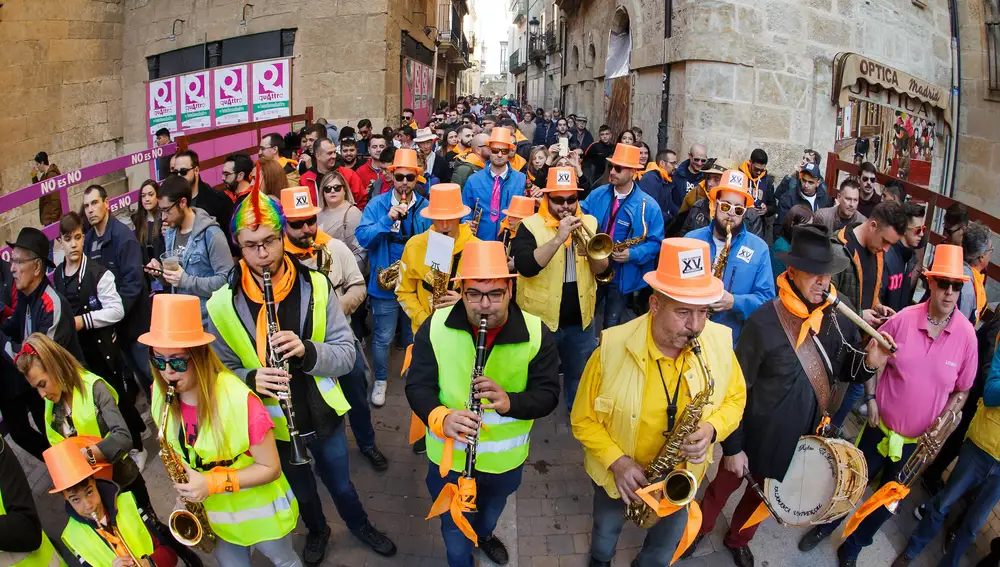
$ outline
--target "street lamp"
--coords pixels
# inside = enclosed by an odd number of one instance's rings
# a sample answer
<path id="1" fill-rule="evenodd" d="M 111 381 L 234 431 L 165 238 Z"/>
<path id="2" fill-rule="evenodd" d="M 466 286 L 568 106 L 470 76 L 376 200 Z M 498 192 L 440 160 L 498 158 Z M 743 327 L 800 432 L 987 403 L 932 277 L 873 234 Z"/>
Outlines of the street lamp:
<path id="1" fill-rule="evenodd" d="M 533 17 L 529 20 L 528 25 L 530 42 L 535 42 L 538 36 L 540 23 L 536 17 Z M 531 49 L 529 46 L 529 52 Z"/>

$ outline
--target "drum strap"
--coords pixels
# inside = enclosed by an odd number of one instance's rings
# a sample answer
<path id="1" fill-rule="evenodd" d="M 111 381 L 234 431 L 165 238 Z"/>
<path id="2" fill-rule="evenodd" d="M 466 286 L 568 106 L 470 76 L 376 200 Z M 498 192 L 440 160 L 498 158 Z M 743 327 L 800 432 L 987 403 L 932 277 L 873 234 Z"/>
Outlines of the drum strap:
<path id="1" fill-rule="evenodd" d="M 797 336 L 804 320 L 792 314 L 777 298 L 773 300 L 778 317 L 787 339 L 790 345 L 795 352 L 803 369 L 809 380 L 822 412 L 827 411 L 831 394 L 828 371 L 823 359 L 824 354 L 819 351 L 820 347 L 817 341 L 811 340 L 803 341 L 801 345 L 796 349 Z"/>

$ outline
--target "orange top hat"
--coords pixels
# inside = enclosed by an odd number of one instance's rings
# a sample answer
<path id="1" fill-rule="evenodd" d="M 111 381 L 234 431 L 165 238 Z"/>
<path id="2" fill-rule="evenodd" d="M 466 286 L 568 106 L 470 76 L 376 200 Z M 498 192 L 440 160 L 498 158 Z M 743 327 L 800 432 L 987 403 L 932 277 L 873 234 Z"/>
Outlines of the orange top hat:
<path id="1" fill-rule="evenodd" d="M 548 171 L 545 188 L 543 190 L 544 193 L 560 192 L 565 191 L 569 192 L 582 191 L 579 185 L 576 173 L 574 167 L 550 167 Z"/>
<path id="2" fill-rule="evenodd" d="M 463 204 L 461 187 L 457 184 L 447 183 L 440 183 L 432 186 L 429 191 L 429 205 L 419 212 L 422 217 L 433 220 L 439 220 L 460 219 L 467 215 L 471 212 L 471 208 Z"/>
<path id="3" fill-rule="evenodd" d="M 81 452 L 79 445 L 69 438 L 43 451 L 43 459 L 54 484 L 54 489 L 50 490 L 50 494 L 59 493 L 76 485 L 98 472 L 87 461 Z"/>
<path id="4" fill-rule="evenodd" d="M 620 167 L 632 169 L 642 169 L 640 162 L 640 148 L 636 146 L 621 143 L 617 143 L 613 156 L 606 159 L 611 163 Z"/>
<path id="5" fill-rule="evenodd" d="M 315 216 L 319 213 L 320 208 L 314 205 L 311 195 L 311 191 L 306 187 L 301 186 L 288 188 L 281 190 L 280 197 L 281 205 L 287 219 L 292 220 L 309 218 Z"/>
<path id="6" fill-rule="evenodd" d="M 700 240 L 688 238 L 669 238 L 662 241 L 657 270 L 644 274 L 644 280 L 656 290 L 680 302 L 695 305 L 706 305 L 714 303 L 723 297 L 724 289 L 722 281 L 712 275 L 709 243 Z"/>
<path id="7" fill-rule="evenodd" d="M 734 169 L 724 170 L 719 184 L 711 190 L 709 197 L 712 202 L 716 201 L 718 194 L 723 191 L 738 193 L 744 198 L 745 206 L 752 207 L 755 201 L 748 191 L 748 179 L 744 172 Z"/>
<path id="8" fill-rule="evenodd" d="M 503 243 L 496 241 L 471 241 L 465 244 L 462 256 L 462 261 L 459 275 L 452 280 L 487 280 L 517 277 L 517 274 L 511 274 L 507 266 L 507 257 Z"/>
<path id="9" fill-rule="evenodd" d="M 514 148 L 516 145 L 513 140 L 512 134 L 508 129 L 501 127 L 494 127 L 492 130 L 487 142 L 487 146 L 498 145 L 504 145 L 510 148 Z"/>
<path id="10" fill-rule="evenodd" d="M 943 244 L 939 244 L 934 251 L 934 259 L 933 264 L 930 270 L 923 272 L 926 277 L 939 277 L 953 280 L 970 281 L 969 276 L 965 275 L 963 269 L 964 263 L 963 250 L 962 246 Z"/>
<path id="11" fill-rule="evenodd" d="M 162 294 L 154 296 L 150 324 L 150 331 L 138 337 L 138 342 L 152 347 L 175 348 L 185 348 L 204 345 L 214 341 L 215 337 L 203 330 L 200 302 L 196 296 L 180 294 Z"/>
<path id="12" fill-rule="evenodd" d="M 393 163 L 385 168 L 389 171 L 393 171 L 399 168 L 403 168 L 412 170 L 418 173 L 422 172 L 422 168 L 419 164 L 416 151 L 408 148 L 400 148 L 395 151 Z"/>
<path id="13" fill-rule="evenodd" d="M 512 217 L 519 219 L 523 219 L 531 216 L 535 214 L 535 200 L 529 197 L 523 196 L 513 196 L 509 208 L 502 210 L 503 214 Z"/>

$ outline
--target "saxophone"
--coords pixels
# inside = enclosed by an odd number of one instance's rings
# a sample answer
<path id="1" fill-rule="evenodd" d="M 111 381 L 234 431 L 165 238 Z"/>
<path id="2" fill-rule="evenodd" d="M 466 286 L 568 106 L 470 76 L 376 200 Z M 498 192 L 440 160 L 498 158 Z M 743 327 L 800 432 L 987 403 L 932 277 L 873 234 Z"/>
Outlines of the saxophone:
<path id="1" fill-rule="evenodd" d="M 704 386 L 683 409 L 672 431 L 663 433 L 666 440 L 656 457 L 647 465 L 644 471 L 645 478 L 651 483 L 664 480 L 663 491 L 665 500 L 676 506 L 685 506 L 695 497 L 698 487 L 698 479 L 689 470 L 676 468 L 686 462 L 681 452 L 683 440 L 695 432 L 699 427 L 705 407 L 714 393 L 714 381 L 698 339 L 694 337 L 691 341 L 691 350 L 703 370 Z M 640 500 L 629 505 L 625 512 L 625 517 L 641 528 L 647 529 L 655 525 L 659 518 L 645 502 Z"/>
<path id="2" fill-rule="evenodd" d="M 612 253 L 619 253 L 624 251 L 645 241 L 648 234 L 648 226 L 645 218 L 646 202 L 644 199 L 641 208 L 641 214 L 643 229 L 641 236 L 633 237 L 613 244 Z M 598 277 L 597 281 L 601 283 L 610 283 L 614 278 L 615 273 L 614 268 L 611 268 L 606 276 Z M 607 228 L 610 232 L 611 227 Z"/>
<path id="3" fill-rule="evenodd" d="M 722 279 L 724 275 L 730 251 L 732 239 L 732 223 L 727 222 L 726 227 L 726 234 L 725 245 L 719 252 L 716 258 L 716 261 L 713 267 L 713 275 L 717 278 Z"/>
<path id="4" fill-rule="evenodd" d="M 433 311 L 436 304 L 441 301 L 448 292 L 449 274 L 435 268 L 431 268 L 432 288 L 431 311 Z"/>
<path id="5" fill-rule="evenodd" d="M 214 547 L 216 536 L 211 530 L 203 503 L 189 502 L 185 501 L 185 508 L 176 509 L 170 514 L 168 524 L 170 532 L 177 541 L 189 547 L 197 547 L 205 553 L 210 553 Z M 179 456 L 170 446 L 166 436 L 169 410 L 175 396 L 175 387 L 171 384 L 167 389 L 159 424 L 160 428 L 158 439 L 160 448 L 159 455 L 172 482 L 176 484 L 187 484 L 188 480 Z"/>
<path id="6" fill-rule="evenodd" d="M 378 271 L 376 278 L 380 288 L 386 290 L 394 290 L 398 283 L 400 275 L 400 267 L 401 261 L 397 260 L 385 268 Z M 400 204 L 409 207 L 409 200 L 408 195 L 404 195 L 405 200 L 401 200 Z M 408 213 L 402 213 L 400 220 L 405 219 Z"/>

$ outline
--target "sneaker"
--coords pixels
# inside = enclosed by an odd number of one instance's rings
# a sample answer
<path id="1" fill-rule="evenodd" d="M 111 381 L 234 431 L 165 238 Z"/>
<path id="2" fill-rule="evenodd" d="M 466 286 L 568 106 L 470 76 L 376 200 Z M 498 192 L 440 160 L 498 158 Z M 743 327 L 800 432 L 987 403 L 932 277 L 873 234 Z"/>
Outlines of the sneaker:
<path id="1" fill-rule="evenodd" d="M 913 510 L 913 514 L 915 518 L 919 521 L 923 519 L 924 515 L 926 512 L 926 504 L 922 504 Z"/>
<path id="2" fill-rule="evenodd" d="M 384 381 L 375 381 L 373 387 L 371 395 L 371 402 L 374 407 L 382 407 L 385 403 L 387 388 L 387 382 L 383 380 Z"/>
<path id="3" fill-rule="evenodd" d="M 681 557 L 681 559 L 687 559 L 693 556 L 698 546 L 702 540 L 705 536 L 705 534 L 699 534 L 694 540 L 688 548 Z"/>
<path id="4" fill-rule="evenodd" d="M 891 567 L 908 567 L 908 566 L 912 560 L 912 558 L 907 557 L 904 552 L 897 557 L 891 565 Z"/>
<path id="5" fill-rule="evenodd" d="M 380 555 L 390 557 L 395 555 L 397 551 L 395 544 L 384 534 L 377 529 L 369 522 L 357 530 L 352 530 L 352 532 L 357 538 L 370 547 L 374 551 Z"/>
<path id="6" fill-rule="evenodd" d="M 135 462 L 138 467 L 140 472 L 144 470 L 148 456 L 148 452 L 144 449 L 140 450 L 142 451 L 133 450 L 130 455 Z"/>
<path id="7" fill-rule="evenodd" d="M 320 564 L 325 557 L 331 533 L 330 527 L 326 526 L 325 531 L 319 534 L 309 532 L 306 537 L 306 541 L 302 556 L 305 564 L 310 567 L 314 567 Z"/>
<path id="8" fill-rule="evenodd" d="M 739 567 L 754 567 L 754 557 L 748 546 L 736 548 L 725 546 L 727 550 L 731 553 L 734 563 Z"/>
<path id="9" fill-rule="evenodd" d="M 377 471 L 382 471 L 386 470 L 388 466 L 388 462 L 383 453 L 381 453 L 377 447 L 373 445 L 373 446 L 360 449 L 361 454 L 368 460 L 373 468 Z"/>
<path id="10" fill-rule="evenodd" d="M 838 565 L 840 567 L 857 567 L 857 558 L 846 558 L 843 553 L 844 546 L 842 546 L 837 549 Z"/>
<path id="11" fill-rule="evenodd" d="M 495 535 L 491 534 L 484 538 L 479 538 L 478 543 L 479 547 L 486 556 L 494 563 L 498 565 L 506 565 L 509 560 L 507 549 L 501 541 Z"/>
<path id="12" fill-rule="evenodd" d="M 421 438 L 415 442 L 412 446 L 412 451 L 416 454 L 426 454 L 426 438 Z"/>
<path id="13" fill-rule="evenodd" d="M 829 537 L 831 534 L 821 531 L 819 526 L 815 526 L 801 538 L 798 544 L 798 548 L 800 551 L 807 552 L 813 549 L 823 540 Z"/>

